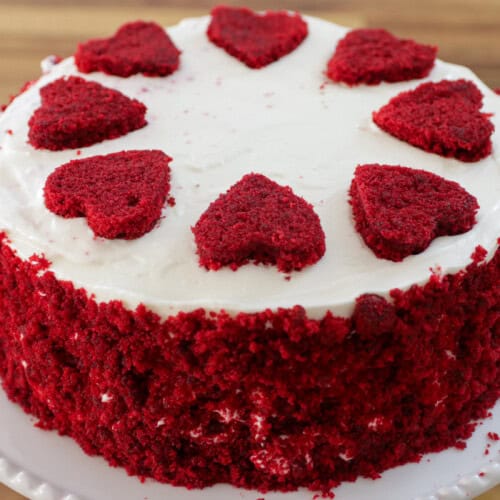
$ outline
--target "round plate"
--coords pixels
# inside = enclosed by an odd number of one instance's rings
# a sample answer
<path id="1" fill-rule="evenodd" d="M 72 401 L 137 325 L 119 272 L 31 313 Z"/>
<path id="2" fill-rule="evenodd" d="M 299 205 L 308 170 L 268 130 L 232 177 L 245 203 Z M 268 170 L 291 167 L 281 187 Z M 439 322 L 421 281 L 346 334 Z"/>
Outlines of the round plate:
<path id="1" fill-rule="evenodd" d="M 140 482 L 137 478 L 128 476 L 122 469 L 112 468 L 100 457 L 89 457 L 69 438 L 60 436 L 54 432 L 43 431 L 33 426 L 35 420 L 9 401 L 0 389 L 0 480 L 18 492 L 36 500 L 106 500 L 111 498 L 125 500 L 163 500 L 170 497 L 179 500 L 256 500 L 265 496 L 265 500 L 312 500 L 314 493 L 305 489 L 290 493 L 270 493 L 264 495 L 255 491 L 240 490 L 227 485 L 219 485 L 201 490 L 193 490 L 161 484 L 154 481 Z M 391 500 L 459 500 L 480 494 L 500 483 L 500 441 L 493 441 L 488 438 L 488 432 L 500 432 L 500 400 L 492 411 L 493 416 L 478 425 L 474 434 L 463 451 L 452 449 L 436 454 L 425 455 L 419 464 L 410 464 L 386 471 L 379 480 L 360 479 L 353 483 L 344 483 L 334 491 L 336 500 L 387 500 L 389 491 Z"/>

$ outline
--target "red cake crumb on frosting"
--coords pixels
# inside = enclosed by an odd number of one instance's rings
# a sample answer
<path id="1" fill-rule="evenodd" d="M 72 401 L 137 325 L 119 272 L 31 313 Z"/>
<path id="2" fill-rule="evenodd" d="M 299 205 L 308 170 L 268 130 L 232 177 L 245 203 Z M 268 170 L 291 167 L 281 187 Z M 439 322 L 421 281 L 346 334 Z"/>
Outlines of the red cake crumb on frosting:
<path id="1" fill-rule="evenodd" d="M 355 307 L 352 318 L 356 333 L 366 340 L 372 337 L 393 331 L 397 319 L 393 305 L 381 296 L 374 294 L 365 294 L 360 296 L 356 300 Z"/>
<path id="2" fill-rule="evenodd" d="M 374 164 L 357 166 L 350 189 L 350 201 L 357 230 L 368 245 L 378 257 L 398 261 L 410 255 L 423 252 L 437 236 L 461 234 L 471 229 L 475 223 L 475 215 L 479 207 L 477 200 L 458 184 L 426 171 L 405 167 Z"/>
<path id="3" fill-rule="evenodd" d="M 379 110 L 373 113 L 373 121 L 382 129 L 401 140 L 405 141 L 426 151 L 468 162 L 475 162 L 489 155 L 492 149 L 491 136 L 494 129 L 488 114 L 480 112 L 483 95 L 473 82 L 461 79 L 454 81 L 444 80 L 437 83 L 430 82 L 419 85 L 415 90 L 400 93 Z"/>
<path id="4" fill-rule="evenodd" d="M 374 85 L 383 81 L 390 82 L 396 82 L 426 77 L 434 65 L 437 51 L 437 47 L 419 44 L 412 40 L 401 39 L 382 29 L 357 29 L 349 32 L 338 44 L 332 57 L 328 63 L 327 74 L 330 79 L 337 82 L 343 82 L 349 85 L 365 84 Z"/>
<path id="5" fill-rule="evenodd" d="M 178 69 L 180 52 L 162 27 L 153 22 L 136 21 L 122 25 L 112 37 L 104 39 L 94 39 L 78 45 L 75 55 L 75 62 L 79 70 L 85 73 L 98 71 L 123 77 L 127 77 L 134 74 L 141 73 L 147 76 L 167 76 Z"/>
<path id="6" fill-rule="evenodd" d="M 79 77 L 71 76 L 67 78 L 61 78 L 47 85 L 40 90 L 41 100 L 41 106 L 34 112 L 29 121 L 29 143 L 36 148 L 54 150 L 73 149 L 92 145 L 107 139 L 113 139 L 145 126 L 147 122 L 145 119 L 146 107 L 136 99 L 131 99 L 117 91 L 94 82 L 87 81 Z"/>
<path id="7" fill-rule="evenodd" d="M 133 312 L 118 301 L 99 303 L 67 281 L 58 281 L 44 260 L 23 261 L 16 256 L 5 237 L 0 242 L 0 375 L 9 398 L 38 418 L 40 428 L 56 430 L 75 439 L 87 453 L 103 455 L 112 465 L 125 467 L 129 473 L 192 488 L 223 482 L 261 490 L 291 490 L 300 487 L 326 491 L 341 481 L 378 476 L 385 469 L 420 459 L 421 454 L 463 444 L 499 397 L 499 345 L 500 249 L 488 263 L 478 260 L 485 253 L 477 254 L 473 263 L 455 275 L 433 276 L 425 285 L 391 293 L 391 306 L 397 319 L 392 328 L 381 335 L 359 334 L 360 319 L 333 317 L 329 312 L 321 319 L 310 319 L 302 307 L 230 316 L 223 312 L 209 314 L 202 309 L 162 319 L 141 305 Z"/>
<path id="8" fill-rule="evenodd" d="M 319 260 L 325 252 L 325 236 L 318 217 L 309 203 L 294 194 L 291 188 L 282 186 L 260 174 L 247 174 L 239 181 L 210 205 L 193 228 L 200 264 L 208 269 L 216 270 L 225 265 L 236 269 L 252 260 L 256 263 L 275 264 L 280 271 L 287 272 L 300 269 Z"/>
<path id="9" fill-rule="evenodd" d="M 207 31 L 207 36 L 213 43 L 241 61 L 251 68 L 260 68 L 273 62 L 296 49 L 308 34 L 307 24 L 297 12 L 293 14 L 283 11 L 268 11 L 263 14 L 258 14 L 247 8 L 241 7 L 217 6 L 211 12 L 212 18 Z"/>
<path id="10" fill-rule="evenodd" d="M 151 230 L 161 215 L 170 187 L 169 181 L 170 175 L 169 163 L 172 159 L 160 151 L 129 151 L 71 161 L 55 170 L 47 179 L 44 190 L 45 202 L 47 208 L 58 215 L 68 218 L 85 216 L 95 235 L 110 239 L 119 238 L 131 239 L 140 237 Z"/>

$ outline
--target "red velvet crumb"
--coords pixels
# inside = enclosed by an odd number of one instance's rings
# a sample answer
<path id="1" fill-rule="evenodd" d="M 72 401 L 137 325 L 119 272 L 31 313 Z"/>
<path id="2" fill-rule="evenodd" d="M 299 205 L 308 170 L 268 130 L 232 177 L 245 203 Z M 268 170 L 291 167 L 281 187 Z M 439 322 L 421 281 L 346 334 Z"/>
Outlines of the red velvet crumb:
<path id="1" fill-rule="evenodd" d="M 452 81 L 444 80 L 438 83 L 430 82 L 422 84 L 414 90 L 400 93 L 379 110 L 373 113 L 373 121 L 381 128 L 390 134 L 419 148 L 447 157 L 453 157 L 468 162 L 475 162 L 489 155 L 492 149 L 491 137 L 494 127 L 486 114 L 480 112 L 483 97 L 480 91 L 472 81 L 462 80 Z"/>
<path id="2" fill-rule="evenodd" d="M 384 333 L 388 333 L 393 330 L 396 320 L 396 316 L 394 308 L 385 298 L 375 294 L 366 294 L 359 296 L 356 300 L 355 307 L 352 318 L 354 327 L 357 333 L 364 338 L 368 339 Z"/>
<path id="3" fill-rule="evenodd" d="M 327 74 L 330 79 L 337 82 L 343 82 L 349 85 L 365 84 L 374 85 L 383 81 L 396 82 L 426 77 L 434 65 L 437 47 L 419 44 L 412 40 L 401 39 L 382 29 L 357 29 L 349 32 L 338 44 L 333 55 L 328 64 Z"/>
<path id="4" fill-rule="evenodd" d="M 145 119 L 146 107 L 138 101 L 129 98 L 117 91 L 103 86 L 95 82 L 87 81 L 79 77 L 69 77 L 59 79 L 47 85 L 40 90 L 42 105 L 34 112 L 29 121 L 29 142 L 36 148 L 41 149 L 58 150 L 78 148 L 92 145 L 107 139 L 113 139 L 145 126 L 147 122 Z"/>
<path id="5" fill-rule="evenodd" d="M 136 21 L 122 25 L 112 37 L 104 39 L 94 39 L 78 45 L 75 55 L 75 62 L 79 70 L 85 73 L 99 71 L 110 74 L 125 77 L 138 73 L 142 73 L 148 76 L 167 76 L 178 69 L 180 52 L 162 27 L 153 22 Z"/>
<path id="6" fill-rule="evenodd" d="M 493 441 L 499 441 L 500 439 L 500 437 L 498 433 L 494 432 L 489 432 L 487 435 L 488 439 L 489 439 Z"/>
<path id="7" fill-rule="evenodd" d="M 199 256 L 200 264 L 208 269 L 216 270 L 227 265 L 235 269 L 251 260 L 257 263 L 276 264 L 280 271 L 287 272 L 300 269 L 319 260 L 325 252 L 325 237 L 318 217 L 309 203 L 294 194 L 290 188 L 281 186 L 261 174 L 248 174 L 212 203 L 202 215 L 192 230 L 194 234 Z"/>
<path id="8" fill-rule="evenodd" d="M 153 150 L 151 151 L 129 151 L 71 161 L 55 170 L 47 179 L 44 191 L 46 207 L 56 214 L 68 218 L 86 216 L 89 226 L 97 236 L 111 239 L 116 238 L 134 239 L 150 231 L 158 220 L 170 188 L 169 179 L 170 173 L 169 164 L 171 159 L 162 152 Z"/>
<path id="9" fill-rule="evenodd" d="M 261 68 L 283 57 L 297 48 L 308 34 L 307 24 L 297 12 L 293 14 L 283 11 L 268 11 L 263 14 L 258 14 L 247 8 L 241 7 L 217 6 L 211 12 L 212 18 L 207 31 L 208 38 L 216 45 L 222 48 L 228 53 L 241 61 L 251 68 Z"/>
<path id="10" fill-rule="evenodd" d="M 378 257 L 395 261 L 399 261 L 410 255 L 424 251 L 437 236 L 461 234 L 471 229 L 475 223 L 475 214 L 479 207 L 477 200 L 458 184 L 426 171 L 405 167 L 374 164 L 357 166 L 350 190 L 350 201 L 357 230 L 368 245 Z"/>

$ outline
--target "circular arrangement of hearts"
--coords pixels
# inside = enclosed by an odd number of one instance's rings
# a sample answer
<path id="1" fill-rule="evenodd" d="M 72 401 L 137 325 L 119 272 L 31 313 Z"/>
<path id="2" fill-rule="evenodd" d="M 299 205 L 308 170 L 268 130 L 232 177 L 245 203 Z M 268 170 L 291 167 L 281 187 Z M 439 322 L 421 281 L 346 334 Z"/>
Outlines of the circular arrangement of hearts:
<path id="1" fill-rule="evenodd" d="M 210 204 L 192 229 L 201 266 L 213 271 L 227 265 L 234 270 L 249 262 L 274 265 L 282 272 L 298 271 L 320 260 L 326 250 L 325 235 L 312 205 L 294 193 L 290 187 L 281 185 L 263 175 L 250 172 Z M 475 197 L 458 184 L 421 169 L 403 165 L 362 164 L 356 168 L 348 194 L 355 228 L 376 257 L 396 261 L 424 251 L 436 237 L 464 233 L 474 226 L 479 205 Z M 169 195 L 171 158 L 159 150 L 135 150 L 71 161 L 59 167 L 47 178 L 44 190 L 46 208 L 61 217 L 85 217 L 95 235 L 105 238 L 137 239 L 155 228 L 166 204 L 173 205 L 174 201 Z M 398 94 L 378 110 L 372 110 L 372 120 L 382 131 L 425 151 L 465 162 L 476 162 L 491 154 L 493 126 L 488 114 L 481 112 L 483 95 L 473 82 L 465 80 L 420 83 L 415 89 Z M 147 125 L 145 105 L 101 84 L 72 76 L 55 80 L 41 89 L 41 105 L 29 119 L 29 142 L 35 148 L 55 151 L 83 147 L 122 136 Z M 357 29 L 349 32 L 337 45 L 324 71 L 332 83 L 350 86 L 399 82 L 426 77 L 434 66 L 437 48 L 402 39 L 380 29 Z M 212 10 L 207 36 L 210 41 L 253 70 L 265 71 L 265 67 L 299 48 L 308 33 L 307 23 L 299 14 L 279 11 L 256 13 L 246 8 L 219 6 Z M 150 77 L 165 77 L 175 72 L 180 64 L 181 54 L 164 29 L 152 22 L 137 21 L 123 25 L 111 38 L 91 40 L 79 45 L 75 54 L 75 62 L 81 74 L 97 71 L 125 78 L 140 73 Z"/>

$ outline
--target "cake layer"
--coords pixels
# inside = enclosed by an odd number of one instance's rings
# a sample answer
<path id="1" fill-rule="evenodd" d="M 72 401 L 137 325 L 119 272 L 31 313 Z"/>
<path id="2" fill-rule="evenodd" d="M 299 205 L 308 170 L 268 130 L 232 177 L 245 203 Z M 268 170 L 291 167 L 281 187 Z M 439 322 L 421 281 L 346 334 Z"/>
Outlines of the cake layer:
<path id="1" fill-rule="evenodd" d="M 494 114 L 493 155 L 473 165 L 427 153 L 382 132 L 372 121 L 371 115 L 401 91 L 415 88 L 422 80 L 351 88 L 328 81 L 323 72 L 338 40 L 346 33 L 346 29 L 308 17 L 309 35 L 295 51 L 261 70 L 252 70 L 209 42 L 205 33 L 209 18 L 186 20 L 167 31 L 182 52 L 180 70 L 166 78 L 129 77 L 125 79 L 98 73 L 82 75 L 146 104 L 148 126 L 122 137 L 79 150 L 52 152 L 35 150 L 27 143 L 29 118 L 40 103 L 39 88 L 64 75 L 78 75 L 72 58 L 60 63 L 11 104 L 0 119 L 0 195 L 2 199 L 0 230 L 5 231 L 20 256 L 26 259 L 34 253 L 45 254 L 58 278 L 70 281 L 94 294 L 98 300 L 118 299 L 131 309 L 142 303 L 163 316 L 196 309 L 252 312 L 301 304 L 311 317 L 320 318 L 328 309 L 337 314 L 349 314 L 356 297 L 367 291 L 387 295 L 389 290 L 427 281 L 432 267 L 447 273 L 466 267 L 477 244 L 494 253 L 500 233 L 500 162 L 498 157 L 500 118 Z M 210 272 L 199 266 L 191 228 L 213 200 L 249 172 L 262 173 L 279 184 L 288 185 L 315 208 L 326 235 L 326 253 L 319 262 L 299 272 L 292 272 L 290 281 L 274 267 L 246 265 L 234 272 L 228 268 Z M 397 263 L 378 259 L 356 233 L 348 200 L 348 191 L 356 165 L 365 163 L 401 165 L 426 170 L 458 183 L 479 200 L 478 223 L 466 234 L 436 239 L 426 251 Z M 171 195 L 176 199 L 176 207 L 167 207 L 157 228 L 135 241 L 96 239 L 84 219 L 62 219 L 45 208 L 42 189 L 48 176 L 60 165 L 74 159 L 132 149 L 160 149 L 173 158 L 171 165 Z M 438 61 L 427 80 L 468 78 L 476 83 L 484 95 L 484 112 L 496 112 L 500 99 L 466 69 Z"/>

